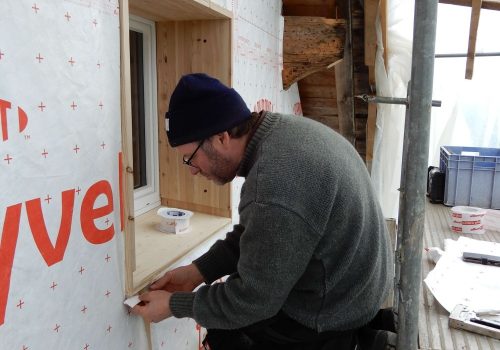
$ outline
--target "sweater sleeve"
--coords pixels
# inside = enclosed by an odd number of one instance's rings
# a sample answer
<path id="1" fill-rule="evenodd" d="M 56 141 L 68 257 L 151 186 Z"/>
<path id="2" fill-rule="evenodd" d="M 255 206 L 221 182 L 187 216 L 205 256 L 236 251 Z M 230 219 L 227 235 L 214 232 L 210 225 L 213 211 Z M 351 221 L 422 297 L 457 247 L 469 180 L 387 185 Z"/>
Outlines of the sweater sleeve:
<path id="1" fill-rule="evenodd" d="M 223 240 L 219 240 L 213 244 L 211 248 L 204 254 L 195 260 L 193 262 L 204 277 L 205 283 L 210 284 L 219 278 L 235 272 L 236 270 L 240 252 L 239 247 L 240 237 L 244 229 L 242 225 L 235 225 L 232 231 L 226 234 L 226 238 Z"/>
<path id="2" fill-rule="evenodd" d="M 225 282 L 201 287 L 194 293 L 174 293 L 170 301 L 171 312 L 177 317 L 192 317 L 201 325 L 207 328 L 230 329 L 240 328 L 273 316 L 281 309 L 294 285 L 305 271 L 320 237 L 301 217 L 280 206 L 254 203 L 245 208 L 240 218 L 245 229 L 240 240 L 240 256 L 237 267 L 237 273 L 232 274 Z"/>

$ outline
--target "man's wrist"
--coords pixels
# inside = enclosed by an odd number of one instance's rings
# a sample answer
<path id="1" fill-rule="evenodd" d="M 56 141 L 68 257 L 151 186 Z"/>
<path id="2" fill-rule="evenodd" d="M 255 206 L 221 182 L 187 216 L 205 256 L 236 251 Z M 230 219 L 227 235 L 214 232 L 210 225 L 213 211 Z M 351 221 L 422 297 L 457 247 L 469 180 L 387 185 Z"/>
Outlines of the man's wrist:
<path id="1" fill-rule="evenodd" d="M 191 292 L 174 292 L 170 297 L 169 305 L 172 315 L 177 318 L 182 318 L 186 317 L 193 318 L 193 308 L 195 293 Z"/>

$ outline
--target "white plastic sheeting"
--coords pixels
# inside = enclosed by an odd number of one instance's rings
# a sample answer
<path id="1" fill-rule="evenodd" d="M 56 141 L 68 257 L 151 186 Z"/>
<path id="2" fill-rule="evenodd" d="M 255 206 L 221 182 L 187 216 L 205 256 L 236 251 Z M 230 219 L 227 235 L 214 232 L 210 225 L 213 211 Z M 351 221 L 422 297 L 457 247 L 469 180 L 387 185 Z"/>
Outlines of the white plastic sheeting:
<path id="1" fill-rule="evenodd" d="M 498 85 L 500 81 L 500 57 L 496 57 L 475 57 L 473 76 L 472 80 L 464 79 L 465 74 L 466 58 L 436 58 L 435 63 L 434 86 L 434 99 L 438 99 L 443 101 L 441 108 L 433 108 L 432 113 L 429 155 L 429 165 L 439 165 L 439 150 L 442 145 L 457 146 L 488 147 L 500 148 L 500 110 Z M 436 53 L 467 53 L 469 25 L 465 25 L 470 21 L 470 8 L 466 7 L 449 5 L 440 5 L 436 45 Z M 497 37 L 500 32 L 500 11 L 481 10 L 476 48 L 476 52 L 500 52 L 500 42 Z"/>
<path id="2" fill-rule="evenodd" d="M 430 132 L 429 165 L 439 165 L 439 147 L 445 145 L 488 147 L 500 148 L 500 105 L 496 103 L 500 78 L 500 57 L 483 58 L 475 57 L 474 75 L 471 81 L 465 79 L 465 58 L 439 58 L 435 60 L 433 95 L 433 99 L 442 101 L 442 107 L 432 107 Z M 397 218 L 398 214 L 401 167 L 405 112 L 405 106 L 379 104 L 378 109 L 372 168 L 372 180 L 377 191 L 386 217 Z M 376 59 L 376 72 L 377 94 L 381 96 L 400 97 L 407 97 L 407 86 L 411 73 L 414 0 L 389 0 L 388 4 L 387 17 L 387 71 L 383 61 L 383 46 L 381 42 L 380 26 L 378 32 L 379 48 Z M 438 10 L 436 53 L 467 53 L 470 16 L 470 7 L 466 7 L 440 4 Z M 496 35 L 500 30 L 500 13 L 496 11 L 481 10 L 476 52 L 500 52 L 500 44 Z"/>
<path id="3" fill-rule="evenodd" d="M 405 107 L 400 105 L 378 104 L 377 109 L 377 118 L 371 174 L 373 182 L 378 194 L 385 218 L 397 218 L 399 205 L 399 194 L 397 190 L 400 186 L 401 164 L 405 114 Z M 383 53 L 383 46 L 381 37 L 380 24 L 377 31 L 378 46 L 375 69 L 377 89 L 377 95 L 391 97 L 407 97 L 407 86 L 411 72 L 411 60 L 413 25 L 413 16 L 414 2 L 409 0 L 390 0 L 386 3 L 388 7 L 387 15 L 387 62 L 384 66 Z"/>

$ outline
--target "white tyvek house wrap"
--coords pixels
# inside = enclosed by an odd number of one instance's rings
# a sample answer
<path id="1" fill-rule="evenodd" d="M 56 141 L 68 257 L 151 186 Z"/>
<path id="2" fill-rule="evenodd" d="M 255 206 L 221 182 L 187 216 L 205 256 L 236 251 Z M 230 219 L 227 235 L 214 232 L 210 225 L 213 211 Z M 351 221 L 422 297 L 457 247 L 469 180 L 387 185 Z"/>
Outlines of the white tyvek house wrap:
<path id="1" fill-rule="evenodd" d="M 282 2 L 277 0 L 265 0 L 249 1 L 235 0 L 233 9 L 234 17 L 233 48 L 233 86 L 242 96 L 252 111 L 259 111 L 263 109 L 276 112 L 293 114 L 293 108 L 295 104 L 300 102 L 296 83 L 287 91 L 283 90 L 281 73 L 283 62 L 282 48 L 284 23 L 281 14 Z"/>
<path id="2" fill-rule="evenodd" d="M 233 57 L 232 61 L 233 81 L 233 86 L 242 96 L 251 111 L 264 109 L 272 111 L 293 114 L 300 114 L 300 100 L 296 83 L 287 91 L 283 91 L 281 78 L 282 64 L 283 18 L 281 14 L 281 0 L 237 0 L 229 1 L 220 0 L 215 2 L 233 11 Z M 180 319 L 171 318 L 157 324 L 152 324 L 152 337 L 153 349 L 162 350 L 199 350 L 200 342 L 204 338 L 205 330 L 197 327 L 196 322 L 190 319 Z M 232 183 L 231 196 L 233 222 L 238 222 L 239 218 L 237 208 L 243 179 L 237 178 Z M 178 262 L 174 266 L 188 264 L 209 248 L 214 239 L 225 237 L 225 231 L 219 233 L 213 240 L 198 247 Z"/>
<path id="3" fill-rule="evenodd" d="M 266 110 L 276 112 L 301 115 L 300 100 L 297 84 L 293 84 L 287 91 L 283 90 L 282 80 L 283 56 L 283 31 L 284 21 L 281 15 L 282 2 L 278 0 L 262 0 L 252 1 L 234 0 L 233 50 L 233 86 L 242 96 L 247 103 L 248 108 L 252 111 Z M 232 182 L 232 207 L 233 221 L 237 222 L 239 218 L 237 209 L 241 187 L 244 180 L 238 178 Z"/>
<path id="4" fill-rule="evenodd" d="M 0 5 L 0 183 L 0 230 L 2 234 L 0 248 L 0 350 L 23 349 L 145 349 L 147 345 L 142 320 L 128 315 L 124 301 L 124 245 L 121 231 L 118 174 L 118 157 L 121 145 L 120 114 L 119 20 L 116 0 L 29 1 L 23 0 L 3 0 Z"/>

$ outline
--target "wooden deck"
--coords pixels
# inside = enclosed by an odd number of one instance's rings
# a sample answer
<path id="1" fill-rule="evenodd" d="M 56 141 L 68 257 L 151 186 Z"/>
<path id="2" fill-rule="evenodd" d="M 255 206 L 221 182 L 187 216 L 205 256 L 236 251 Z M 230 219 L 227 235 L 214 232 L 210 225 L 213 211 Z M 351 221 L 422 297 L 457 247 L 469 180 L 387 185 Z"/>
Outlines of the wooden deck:
<path id="1" fill-rule="evenodd" d="M 453 350 L 457 349 L 464 350 L 500 350 L 500 340 L 465 331 L 450 328 L 448 325 L 448 319 L 449 313 L 441 306 L 422 282 L 420 294 L 419 323 L 419 341 L 420 349 L 425 350 Z M 432 204 L 427 201 L 426 208 L 426 217 L 423 247 L 439 247 L 444 249 L 444 240 L 447 238 L 457 239 L 460 235 L 452 232 L 448 226 L 450 214 L 450 208 L 440 204 Z M 500 242 L 500 232 L 489 231 L 482 235 L 463 235 L 471 238 L 482 240 Z M 422 265 L 422 278 L 423 280 L 434 267 L 434 263 L 428 258 L 427 254 L 423 254 Z"/>

